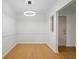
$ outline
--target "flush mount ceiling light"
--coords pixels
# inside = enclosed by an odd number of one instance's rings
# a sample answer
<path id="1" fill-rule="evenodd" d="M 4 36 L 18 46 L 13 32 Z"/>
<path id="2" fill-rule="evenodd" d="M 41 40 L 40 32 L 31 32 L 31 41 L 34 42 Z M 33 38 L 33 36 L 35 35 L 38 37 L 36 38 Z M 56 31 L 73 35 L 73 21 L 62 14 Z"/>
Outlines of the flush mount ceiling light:
<path id="1" fill-rule="evenodd" d="M 24 13 L 25 16 L 35 16 L 36 14 L 36 12 L 35 12 L 28 8 L 30 7 L 28 5 L 31 5 L 32 3 L 32 1 L 30 0 L 28 0 L 27 3 L 27 7 L 28 11 L 27 9 Z M 31 11 L 30 12 L 30 10 L 31 10 Z"/>
<path id="2" fill-rule="evenodd" d="M 25 11 L 24 14 L 26 16 L 35 16 L 37 14 L 33 11 Z"/>

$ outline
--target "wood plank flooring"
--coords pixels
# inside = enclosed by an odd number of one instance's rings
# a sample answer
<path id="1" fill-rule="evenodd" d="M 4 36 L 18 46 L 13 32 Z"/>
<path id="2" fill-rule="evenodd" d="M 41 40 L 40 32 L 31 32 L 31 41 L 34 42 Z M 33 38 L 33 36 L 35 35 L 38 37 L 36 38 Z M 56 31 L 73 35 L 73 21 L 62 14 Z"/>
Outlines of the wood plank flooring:
<path id="1" fill-rule="evenodd" d="M 33 43 L 33 45 L 29 44 L 20 44 L 16 45 L 16 47 L 11 51 L 9 51 L 11 52 L 7 54 L 3 59 L 76 59 L 76 53 L 75 48 L 62 48 L 64 47 L 60 48 L 60 52 L 57 54 L 56 54 L 45 44 L 38 44 L 34 45 Z"/>

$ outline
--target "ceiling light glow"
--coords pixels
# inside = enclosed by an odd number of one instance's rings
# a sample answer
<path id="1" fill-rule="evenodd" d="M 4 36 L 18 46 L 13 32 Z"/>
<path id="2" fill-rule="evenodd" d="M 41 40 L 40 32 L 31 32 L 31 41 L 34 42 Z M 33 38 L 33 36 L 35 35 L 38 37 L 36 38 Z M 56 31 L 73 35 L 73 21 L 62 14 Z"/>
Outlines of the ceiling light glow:
<path id="1" fill-rule="evenodd" d="M 35 16 L 37 14 L 33 11 L 25 11 L 24 14 L 26 16 Z"/>

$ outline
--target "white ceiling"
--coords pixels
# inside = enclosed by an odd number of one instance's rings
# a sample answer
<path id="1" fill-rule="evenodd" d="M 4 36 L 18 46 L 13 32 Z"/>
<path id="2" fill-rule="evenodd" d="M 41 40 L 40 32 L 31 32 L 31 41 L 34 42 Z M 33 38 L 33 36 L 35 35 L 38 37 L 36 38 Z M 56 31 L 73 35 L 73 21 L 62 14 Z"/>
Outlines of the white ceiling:
<path id="1" fill-rule="evenodd" d="M 43 13 L 47 13 L 50 9 L 52 7 L 55 5 L 57 0 L 32 0 L 32 3 L 30 7 L 29 8 L 37 12 Z M 5 0 L 6 1 L 7 1 L 14 10 L 16 13 L 22 13 L 27 10 L 27 6 L 28 7 L 25 3 L 25 1 L 27 2 L 29 0 Z"/>

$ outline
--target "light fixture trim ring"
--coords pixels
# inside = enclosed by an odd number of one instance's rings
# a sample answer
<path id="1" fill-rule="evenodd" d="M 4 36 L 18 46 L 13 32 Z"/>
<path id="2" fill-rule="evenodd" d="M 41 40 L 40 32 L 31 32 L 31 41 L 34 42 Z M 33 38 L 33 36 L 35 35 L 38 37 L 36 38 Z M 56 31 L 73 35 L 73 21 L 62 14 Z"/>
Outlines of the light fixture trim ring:
<path id="1" fill-rule="evenodd" d="M 35 16 L 36 14 L 36 12 L 32 11 L 25 11 L 24 14 L 26 16 Z"/>

